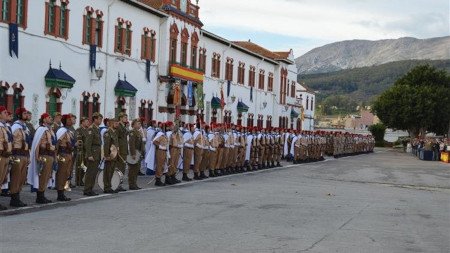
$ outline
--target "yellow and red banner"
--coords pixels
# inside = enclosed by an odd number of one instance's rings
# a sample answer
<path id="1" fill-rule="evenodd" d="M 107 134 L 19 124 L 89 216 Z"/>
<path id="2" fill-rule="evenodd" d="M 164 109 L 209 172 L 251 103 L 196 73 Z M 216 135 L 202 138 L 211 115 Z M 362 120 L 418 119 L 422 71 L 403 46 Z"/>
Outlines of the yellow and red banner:
<path id="1" fill-rule="evenodd" d="M 199 83 L 204 81 L 203 80 L 204 76 L 202 72 L 197 71 L 187 68 L 181 66 L 176 64 L 172 64 L 170 68 L 170 72 L 173 77 L 181 78 L 182 79 Z"/>

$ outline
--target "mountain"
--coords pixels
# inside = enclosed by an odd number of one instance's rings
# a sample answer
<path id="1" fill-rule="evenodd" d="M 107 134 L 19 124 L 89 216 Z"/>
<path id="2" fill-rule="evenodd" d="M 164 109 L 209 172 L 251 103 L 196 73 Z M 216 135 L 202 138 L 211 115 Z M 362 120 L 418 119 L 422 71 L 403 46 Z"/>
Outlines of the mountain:
<path id="1" fill-rule="evenodd" d="M 330 44 L 316 48 L 296 59 L 297 66 L 301 75 L 308 74 L 333 72 L 334 71 L 378 65 L 391 62 L 407 60 L 439 60 L 450 59 L 450 36 L 444 37 L 425 39 L 419 39 L 407 37 L 398 39 L 380 40 L 376 41 L 360 40 L 343 41 Z"/>
<path id="2" fill-rule="evenodd" d="M 402 61 L 392 62 L 375 66 L 366 67 L 343 70 L 327 73 L 323 73 L 303 75 L 298 75 L 298 82 L 304 84 L 316 92 L 316 99 L 325 114 L 346 113 L 352 112 L 357 105 L 370 105 L 372 100 L 381 93 L 395 83 L 395 81 L 407 73 L 413 68 L 419 65 L 428 64 L 437 68 L 445 70 L 450 74 L 450 60 L 408 60 Z M 330 108 L 337 108 L 338 110 L 333 112 Z"/>

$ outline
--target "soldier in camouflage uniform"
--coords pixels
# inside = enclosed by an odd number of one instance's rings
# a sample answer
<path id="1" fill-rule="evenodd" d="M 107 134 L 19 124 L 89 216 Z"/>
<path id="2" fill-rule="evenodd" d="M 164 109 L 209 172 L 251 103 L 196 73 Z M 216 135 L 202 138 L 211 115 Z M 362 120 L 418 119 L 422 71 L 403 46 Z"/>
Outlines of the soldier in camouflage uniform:
<path id="1" fill-rule="evenodd" d="M 87 136 L 84 145 L 85 154 L 85 158 L 87 161 L 87 168 L 85 178 L 84 195 L 89 196 L 94 196 L 99 195 L 93 191 L 94 185 L 99 166 L 102 158 L 101 155 L 102 154 L 101 147 L 102 141 L 99 127 L 103 120 L 103 116 L 98 113 L 94 113 L 92 117 L 93 124 L 89 128 L 87 132 Z"/>

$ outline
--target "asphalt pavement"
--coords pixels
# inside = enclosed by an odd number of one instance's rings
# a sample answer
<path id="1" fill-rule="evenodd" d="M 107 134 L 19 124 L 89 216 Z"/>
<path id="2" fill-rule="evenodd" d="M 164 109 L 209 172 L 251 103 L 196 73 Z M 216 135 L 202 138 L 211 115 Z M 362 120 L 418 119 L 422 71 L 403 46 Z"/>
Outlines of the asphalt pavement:
<path id="1" fill-rule="evenodd" d="M 60 203 L 44 207 L 34 206 L 25 209 L 8 211 L 0 213 L 0 252 L 207 252 L 444 252 L 450 252 L 450 164 L 420 161 L 410 155 L 387 149 L 378 149 L 376 153 L 338 159 L 331 159 L 313 164 L 287 165 L 279 168 L 229 176 L 157 189 L 149 186 L 141 191 L 99 196 L 92 198 L 75 197 L 71 203 Z M 140 177 L 140 183 L 143 187 L 150 178 Z M 75 190 L 67 195 L 71 197 L 79 193 Z"/>

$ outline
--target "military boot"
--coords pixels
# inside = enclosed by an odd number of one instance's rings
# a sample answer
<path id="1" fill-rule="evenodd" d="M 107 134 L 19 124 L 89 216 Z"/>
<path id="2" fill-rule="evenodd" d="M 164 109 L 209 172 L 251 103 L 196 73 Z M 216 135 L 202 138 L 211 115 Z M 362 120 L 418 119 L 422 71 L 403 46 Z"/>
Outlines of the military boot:
<path id="1" fill-rule="evenodd" d="M 166 184 L 161 181 L 161 178 L 156 178 L 155 181 L 155 186 L 162 187 L 166 185 Z"/>
<path id="2" fill-rule="evenodd" d="M 42 193 L 41 191 L 37 191 L 36 203 L 39 204 L 45 204 L 52 203 L 52 201 L 47 199 L 45 196 L 45 194 L 42 190 Z"/>
<path id="3" fill-rule="evenodd" d="M 66 197 L 64 193 L 64 190 L 58 190 L 58 194 L 57 201 L 70 201 L 71 199 Z"/>
<path id="4" fill-rule="evenodd" d="M 200 175 L 200 179 L 206 179 L 209 177 L 207 176 L 206 175 L 203 170 L 202 172 L 201 170 Z"/>
<path id="5" fill-rule="evenodd" d="M 177 184 L 182 182 L 176 178 L 176 174 L 172 176 L 172 182 L 174 182 L 174 184 Z"/>
<path id="6" fill-rule="evenodd" d="M 20 196 L 19 193 L 15 193 L 17 194 L 11 194 L 10 206 L 15 207 L 23 207 L 28 206 L 20 200 Z"/>
<path id="7" fill-rule="evenodd" d="M 200 174 L 196 172 L 195 174 L 194 172 L 194 178 L 193 179 L 197 181 L 199 180 L 203 180 L 202 179 L 199 175 Z"/>
<path id="8" fill-rule="evenodd" d="M 182 181 L 188 182 L 192 181 L 192 179 L 188 177 L 187 173 L 183 173 Z"/>

